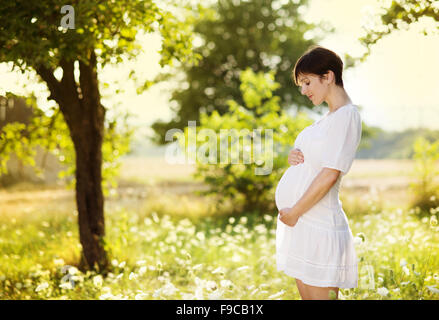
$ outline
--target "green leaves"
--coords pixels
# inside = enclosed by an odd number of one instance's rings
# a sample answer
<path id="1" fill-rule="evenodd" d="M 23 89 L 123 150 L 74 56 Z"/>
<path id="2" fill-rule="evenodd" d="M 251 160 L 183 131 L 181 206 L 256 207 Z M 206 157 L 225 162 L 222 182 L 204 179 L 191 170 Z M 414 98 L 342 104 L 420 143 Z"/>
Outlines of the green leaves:
<path id="1" fill-rule="evenodd" d="M 260 72 L 256 75 L 248 68 L 242 73 L 241 78 L 242 84 L 240 85 L 240 89 L 243 94 L 244 101 L 248 108 L 253 108 L 260 105 L 262 100 L 268 98 L 272 98 L 272 93 L 275 89 L 279 88 L 279 83 L 274 82 L 274 72 L 272 71 L 267 74 Z"/>
<path id="2" fill-rule="evenodd" d="M 75 181 L 74 176 L 76 164 L 75 150 L 67 126 L 61 113 L 58 108 L 53 108 L 50 116 L 37 107 L 35 98 L 26 99 L 27 103 L 32 109 L 33 115 L 29 124 L 15 122 L 6 124 L 0 133 L 0 174 L 7 174 L 7 163 L 13 153 L 25 164 L 32 166 L 38 172 L 42 172 L 42 168 L 37 167 L 34 159 L 36 152 L 36 148 L 39 147 L 57 157 L 58 161 L 62 164 L 64 169 L 58 173 L 58 177 L 67 181 L 70 187 L 74 187 Z M 114 118 L 118 120 L 107 120 L 105 124 L 105 132 L 102 150 L 103 156 L 102 174 L 103 178 L 102 184 L 105 195 L 108 195 L 109 188 L 116 187 L 116 179 L 118 175 L 120 166 L 120 158 L 129 152 L 131 139 L 134 129 L 129 126 L 128 121 L 128 114 L 120 114 Z"/>
<path id="3" fill-rule="evenodd" d="M 433 0 L 418 1 L 416 0 L 393 0 L 390 6 L 381 8 L 383 13 L 379 16 L 381 23 L 370 29 L 366 29 L 367 34 L 359 39 L 359 40 L 368 50 L 362 57 L 355 59 L 355 62 L 364 61 L 370 53 L 371 46 L 374 44 L 384 36 L 395 30 L 408 27 L 412 23 L 416 22 L 423 17 L 430 17 L 439 23 L 439 9 L 437 6 L 437 1 Z M 349 60 L 349 65 L 353 65 L 353 61 Z"/>
<path id="4" fill-rule="evenodd" d="M 295 138 L 300 131 L 312 122 L 301 112 L 294 119 L 279 109 L 279 96 L 273 96 L 273 91 L 280 85 L 274 81 L 274 73 L 255 73 L 249 68 L 240 73 L 241 83 L 240 87 L 245 105 L 244 107 L 234 100 L 227 100 L 230 111 L 222 115 L 215 111 L 210 114 L 204 113 L 200 114 L 200 126 L 196 127 L 196 152 L 192 151 L 188 154 L 196 157 L 196 175 L 211 187 L 206 193 L 215 195 L 220 202 L 231 201 L 234 205 L 235 210 L 251 211 L 255 210 L 260 211 L 274 209 L 274 186 L 287 166 L 287 153 L 293 146 Z M 189 146 L 189 128 L 185 128 L 183 146 Z M 209 131 L 210 141 L 206 141 L 205 135 L 200 133 Z M 258 174 L 258 170 L 266 170 L 266 174 Z M 230 155 L 229 159 L 226 154 Z"/>
<path id="5" fill-rule="evenodd" d="M 94 48 L 100 49 L 99 61 L 103 66 L 112 61 L 118 61 L 118 57 L 125 55 L 133 57 L 139 52 L 140 48 L 136 43 L 136 34 L 140 30 L 147 32 L 161 32 L 163 38 L 162 55 L 163 53 L 162 66 L 171 63 L 173 59 L 190 60 L 191 55 L 191 30 L 188 25 L 182 22 L 169 12 L 158 7 L 154 0 L 123 0 L 102 2 L 97 0 L 84 0 L 76 2 L 72 5 L 75 11 L 75 29 L 64 29 L 59 26 L 63 15 L 60 10 L 66 1 L 58 0 L 48 0 L 36 1 L 18 0 L 11 2 L 4 1 L 0 3 L 0 14 L 2 18 L 0 22 L 0 62 L 12 61 L 17 66 L 23 70 L 43 64 L 54 69 L 58 66 L 61 59 L 70 60 L 88 60 L 87 52 Z"/>
<path id="6" fill-rule="evenodd" d="M 209 113 L 216 109 L 221 115 L 228 111 L 227 100 L 232 99 L 246 108 L 251 108 L 258 103 L 258 95 L 247 89 L 245 96 L 241 94 L 239 73 L 247 68 L 251 68 L 255 72 L 268 73 L 272 71 L 279 86 L 271 92 L 279 97 L 278 105 L 283 109 L 298 106 L 312 107 L 312 103 L 295 88 L 291 78 L 291 72 L 295 62 L 311 44 L 316 44 L 317 38 L 306 40 L 303 34 L 317 26 L 304 22 L 297 8 L 307 4 L 307 0 L 295 1 L 261 0 L 244 1 L 220 0 L 204 7 L 195 8 L 188 12 L 185 26 L 177 25 L 171 29 L 166 27 L 162 32 L 169 33 L 169 41 L 163 42 L 173 53 L 177 48 L 173 41 L 175 32 L 182 30 L 193 31 L 194 45 L 193 49 L 197 63 L 184 60 L 182 64 L 177 65 L 165 74 L 173 76 L 182 72 L 185 76 L 180 86 L 172 92 L 172 100 L 176 101 L 175 116 L 171 121 L 166 122 L 158 121 L 152 126 L 157 136 L 156 142 L 164 144 L 167 130 L 174 128 L 183 129 L 189 120 L 198 121 L 204 109 Z M 258 84 L 256 82 L 254 90 L 259 91 Z M 321 31 L 326 31 L 326 26 L 321 26 Z M 265 92 L 259 92 L 263 97 Z M 245 97 L 248 101 L 242 101 Z"/>
<path id="7" fill-rule="evenodd" d="M 414 150 L 413 158 L 415 161 L 414 177 L 417 179 L 410 183 L 410 188 L 415 196 L 412 205 L 414 207 L 418 207 L 422 210 L 419 212 L 421 216 L 430 214 L 429 209 L 439 207 L 439 184 L 434 180 L 439 174 L 438 164 L 439 159 L 439 141 L 434 142 L 430 142 L 423 137 L 419 137 L 415 142 L 413 146 Z"/>

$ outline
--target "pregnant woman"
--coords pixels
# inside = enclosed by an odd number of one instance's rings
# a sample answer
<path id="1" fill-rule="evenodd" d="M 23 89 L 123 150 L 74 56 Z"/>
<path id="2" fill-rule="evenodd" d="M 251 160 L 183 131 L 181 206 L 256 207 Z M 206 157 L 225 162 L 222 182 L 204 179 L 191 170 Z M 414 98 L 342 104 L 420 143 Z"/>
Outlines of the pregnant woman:
<path id="1" fill-rule="evenodd" d="M 343 62 L 336 53 L 320 46 L 313 46 L 297 60 L 292 74 L 295 84 L 301 87 L 301 93 L 308 96 L 315 106 L 325 102 L 329 105 L 329 110 L 323 117 L 300 132 L 295 141 L 294 147 L 289 156 L 289 167 L 279 181 L 275 194 L 275 200 L 279 213 L 276 234 L 276 257 L 277 269 L 294 278 L 302 299 L 323 299 L 338 298 L 338 288 L 353 288 L 357 286 L 357 261 L 352 234 L 339 197 L 339 189 L 342 177 L 349 171 L 355 156 L 361 137 L 362 126 L 359 111 L 352 103 L 343 86 L 342 76 Z"/>

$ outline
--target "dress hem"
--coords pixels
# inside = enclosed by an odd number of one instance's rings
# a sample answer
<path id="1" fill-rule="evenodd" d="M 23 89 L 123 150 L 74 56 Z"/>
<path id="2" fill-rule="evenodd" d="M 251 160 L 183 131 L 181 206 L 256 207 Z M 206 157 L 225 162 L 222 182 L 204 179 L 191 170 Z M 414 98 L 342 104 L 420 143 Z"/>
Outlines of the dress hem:
<path id="1" fill-rule="evenodd" d="M 355 284 L 345 281 L 347 282 L 337 282 L 325 281 L 321 281 L 314 279 L 309 278 L 297 272 L 285 267 L 279 267 L 278 265 L 277 270 L 283 272 L 288 276 L 295 278 L 301 281 L 305 284 L 312 286 L 321 287 L 333 287 L 345 289 L 349 289 L 358 287 L 358 280 L 355 280 Z"/>

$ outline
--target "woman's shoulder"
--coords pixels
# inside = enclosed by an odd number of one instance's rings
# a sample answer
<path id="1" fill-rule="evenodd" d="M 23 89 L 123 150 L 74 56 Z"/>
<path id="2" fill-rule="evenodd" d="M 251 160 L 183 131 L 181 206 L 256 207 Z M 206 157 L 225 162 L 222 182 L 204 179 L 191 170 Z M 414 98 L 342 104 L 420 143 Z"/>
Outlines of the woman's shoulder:
<path id="1" fill-rule="evenodd" d="M 357 111 L 358 113 L 358 106 L 354 104 L 350 103 L 345 105 L 341 107 L 340 107 L 331 113 L 329 113 L 329 115 L 342 114 L 349 113 Z"/>
<path id="2" fill-rule="evenodd" d="M 359 111 L 358 106 L 357 106 L 353 104 L 349 104 L 339 108 L 331 113 L 328 114 L 328 118 L 332 118 L 336 121 L 345 120 L 348 118 L 353 117 L 360 118 L 360 114 Z"/>

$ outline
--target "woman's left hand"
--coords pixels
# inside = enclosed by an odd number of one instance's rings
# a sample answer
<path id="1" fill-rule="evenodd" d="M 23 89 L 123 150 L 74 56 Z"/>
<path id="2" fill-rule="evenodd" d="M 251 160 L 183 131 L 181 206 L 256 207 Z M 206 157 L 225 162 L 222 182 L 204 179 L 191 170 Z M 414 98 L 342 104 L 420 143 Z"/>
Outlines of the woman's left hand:
<path id="1" fill-rule="evenodd" d="M 294 227 L 296 224 L 299 218 L 299 215 L 293 209 L 293 208 L 284 208 L 279 211 L 280 217 L 280 221 L 281 221 L 285 224 L 291 227 Z"/>

